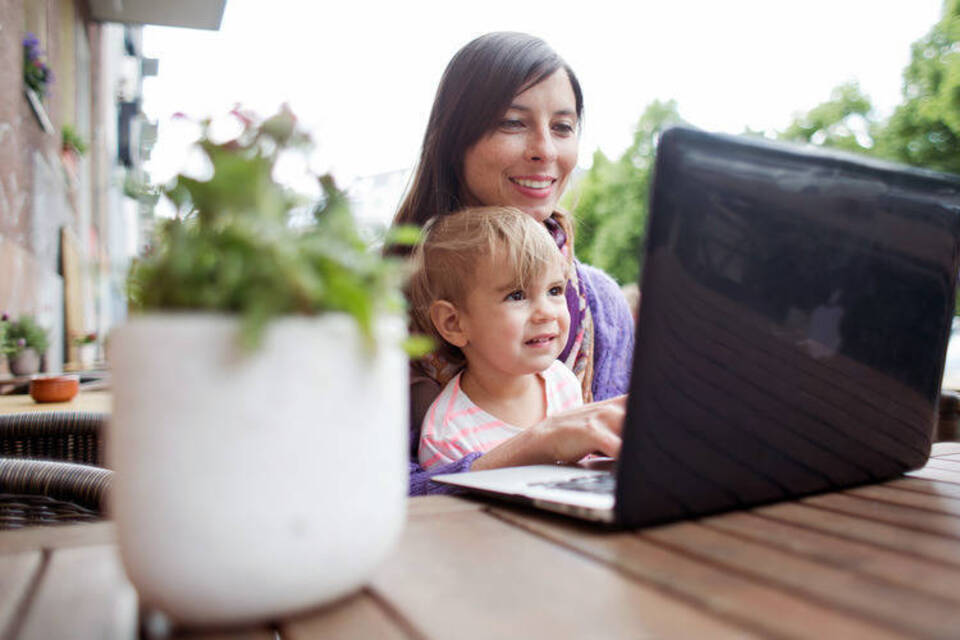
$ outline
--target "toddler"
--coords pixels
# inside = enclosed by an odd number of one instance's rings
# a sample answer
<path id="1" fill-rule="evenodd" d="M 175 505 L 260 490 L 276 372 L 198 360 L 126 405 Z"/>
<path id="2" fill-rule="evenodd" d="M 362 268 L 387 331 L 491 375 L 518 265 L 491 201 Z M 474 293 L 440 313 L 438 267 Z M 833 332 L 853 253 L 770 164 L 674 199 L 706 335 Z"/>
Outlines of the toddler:
<path id="1" fill-rule="evenodd" d="M 570 265 L 544 226 L 518 209 L 506 207 L 478 207 L 435 218 L 425 228 L 425 238 L 414 254 L 415 270 L 408 291 L 415 325 L 435 338 L 451 361 L 463 362 L 463 369 L 452 379 L 428 409 L 422 426 L 418 457 L 424 469 L 458 459 L 471 452 L 485 452 L 548 416 L 583 404 L 579 382 L 575 375 L 557 358 L 566 344 L 570 320 L 565 295 Z"/>

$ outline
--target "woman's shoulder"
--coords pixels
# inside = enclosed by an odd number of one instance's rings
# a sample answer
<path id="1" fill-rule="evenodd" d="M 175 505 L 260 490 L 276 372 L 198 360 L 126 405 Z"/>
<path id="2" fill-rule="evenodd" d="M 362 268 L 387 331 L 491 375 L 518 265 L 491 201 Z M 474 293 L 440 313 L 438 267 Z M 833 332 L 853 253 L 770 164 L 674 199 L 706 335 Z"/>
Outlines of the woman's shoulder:
<path id="1" fill-rule="evenodd" d="M 593 318 L 595 355 L 594 374 L 592 386 L 594 400 L 600 400 L 627 392 L 634 347 L 634 327 L 633 316 L 621 288 L 608 274 L 593 266 L 577 263 L 578 271 L 586 295 L 589 308 Z"/>
<path id="2" fill-rule="evenodd" d="M 624 294 L 616 281 L 603 270 L 579 261 L 575 260 L 579 278 L 590 302 L 592 307 L 597 305 L 603 309 L 610 309 L 621 311 L 625 309 L 629 311 Z"/>

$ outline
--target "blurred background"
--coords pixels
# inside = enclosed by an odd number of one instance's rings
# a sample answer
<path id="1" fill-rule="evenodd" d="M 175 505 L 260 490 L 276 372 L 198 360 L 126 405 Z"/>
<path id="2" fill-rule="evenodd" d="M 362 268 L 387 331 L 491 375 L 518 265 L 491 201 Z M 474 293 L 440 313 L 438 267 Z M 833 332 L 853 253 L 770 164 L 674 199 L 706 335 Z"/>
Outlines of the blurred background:
<path id="1" fill-rule="evenodd" d="M 156 3 L 145 0 L 0 0 L 0 67 L 6 68 L 0 111 L 0 311 L 34 314 L 53 334 L 48 368 L 75 361 L 71 336 L 105 333 L 126 316 L 123 282 L 130 259 L 143 249 L 157 218 L 172 215 L 171 206 L 144 190 L 169 181 L 179 170 L 202 175 L 204 168 L 189 146 L 199 131 L 189 117 L 222 116 L 237 105 L 267 116 L 287 103 L 317 143 L 309 162 L 313 172 L 331 172 L 350 197 L 356 216 L 375 233 L 389 223 L 415 164 L 436 85 L 451 55 L 469 40 L 494 29 L 524 31 L 543 37 L 573 66 L 585 91 L 585 111 L 578 169 L 564 203 L 577 215 L 577 253 L 624 283 L 635 281 L 646 214 L 646 184 L 659 130 L 680 121 L 709 130 L 756 135 L 841 148 L 930 168 L 960 172 L 960 37 L 958 0 L 809 0 L 804 3 L 752 0 L 621 3 L 603 0 L 539 5 L 494 1 L 457 6 L 435 1 L 310 3 L 287 0 L 205 0 Z M 53 74 L 37 101 L 21 89 L 20 68 L 29 63 L 28 35 L 37 39 L 32 49 Z M 292 166 L 290 184 L 307 192 L 316 187 Z M 83 153 L 68 149 L 70 131 L 86 144 Z"/>

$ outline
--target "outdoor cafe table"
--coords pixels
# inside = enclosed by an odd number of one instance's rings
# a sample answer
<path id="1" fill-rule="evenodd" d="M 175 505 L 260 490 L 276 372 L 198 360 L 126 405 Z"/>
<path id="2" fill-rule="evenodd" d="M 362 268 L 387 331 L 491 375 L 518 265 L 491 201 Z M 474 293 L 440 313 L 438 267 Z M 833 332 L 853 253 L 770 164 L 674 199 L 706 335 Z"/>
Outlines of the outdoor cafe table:
<path id="1" fill-rule="evenodd" d="M 360 592 L 333 604 L 257 627 L 183 635 L 195 638 L 297 639 L 312 638 L 723 638 L 732 637 L 887 638 L 960 637 L 960 443 L 938 443 L 926 468 L 886 483 L 637 531 L 613 531 L 493 502 L 442 496 L 410 499 L 407 524 L 397 549 Z M 95 638 L 134 637 L 139 615 L 136 594 L 122 574 L 112 522 L 0 532 L 0 638 Z"/>
<path id="2" fill-rule="evenodd" d="M 112 411 L 112 392 L 104 390 L 97 391 L 80 391 L 76 397 L 67 402 L 43 403 L 37 403 L 27 394 L 10 395 L 0 395 L 0 415 L 5 414 L 39 411 L 83 411 L 109 413 Z"/>

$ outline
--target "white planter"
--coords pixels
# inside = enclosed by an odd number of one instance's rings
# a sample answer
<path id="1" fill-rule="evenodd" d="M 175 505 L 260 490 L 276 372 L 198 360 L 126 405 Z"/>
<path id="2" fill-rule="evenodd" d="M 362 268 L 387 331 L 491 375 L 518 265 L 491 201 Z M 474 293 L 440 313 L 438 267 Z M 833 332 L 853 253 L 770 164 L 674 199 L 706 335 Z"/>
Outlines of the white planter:
<path id="1" fill-rule="evenodd" d="M 22 376 L 35 374 L 39 371 L 40 365 L 40 356 L 35 349 L 29 347 L 22 350 L 17 355 L 8 357 L 8 365 L 11 373 L 15 376 Z"/>
<path id="2" fill-rule="evenodd" d="M 97 344 L 82 344 L 77 346 L 78 359 L 82 369 L 93 369 L 96 363 Z"/>
<path id="3" fill-rule="evenodd" d="M 144 604 L 164 612 L 178 622 L 195 625 L 247 623 L 276 617 L 338 598 L 360 587 L 391 550 L 404 524 L 407 488 L 408 388 L 407 360 L 399 345 L 405 330 L 400 317 L 383 318 L 378 322 L 376 354 L 366 353 L 352 318 L 338 314 L 273 322 L 259 351 L 244 355 L 236 345 L 236 320 L 215 314 L 155 314 L 135 318 L 115 332 L 109 347 L 116 401 L 108 441 L 108 464 L 116 471 L 112 500 L 123 563 Z"/>

